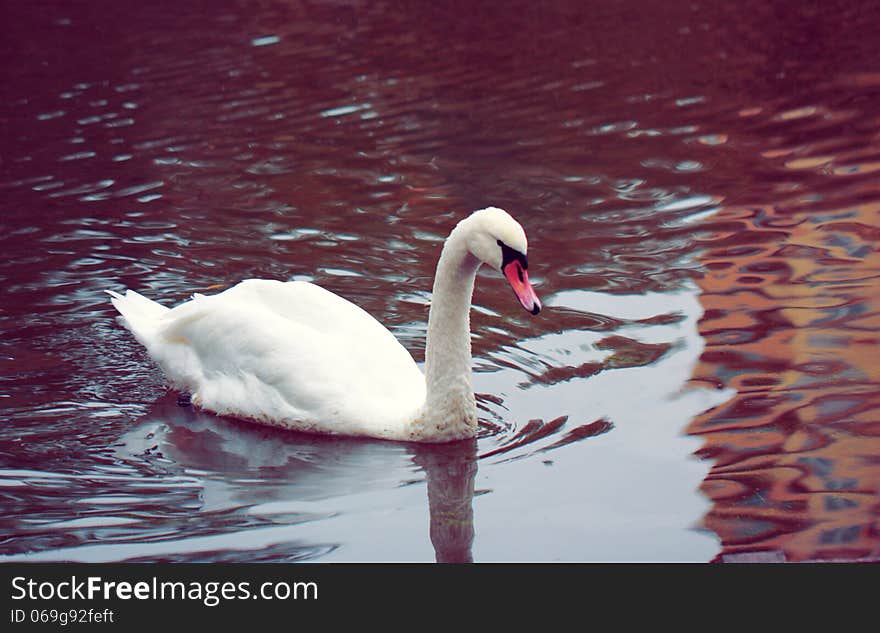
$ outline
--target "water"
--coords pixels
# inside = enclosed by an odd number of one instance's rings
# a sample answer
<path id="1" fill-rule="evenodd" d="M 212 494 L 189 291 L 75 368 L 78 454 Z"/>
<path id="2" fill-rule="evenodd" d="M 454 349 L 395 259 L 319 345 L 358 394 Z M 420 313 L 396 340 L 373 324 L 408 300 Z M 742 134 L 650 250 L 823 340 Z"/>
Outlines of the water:
<path id="1" fill-rule="evenodd" d="M 0 554 L 3 560 L 149 561 L 596 560 L 876 559 L 880 554 L 880 452 L 877 276 L 880 272 L 880 59 L 875 40 L 880 11 L 873 3 L 597 4 L 402 7 L 389 3 L 224 2 L 167 7 L 127 3 L 26 3 L 7 7 L 2 87 L 0 387 Z M 252 277 L 311 279 L 370 310 L 421 362 L 433 270 L 444 236 L 465 212 L 491 204 L 507 208 L 525 227 L 530 239 L 530 276 L 547 309 L 537 318 L 523 312 L 498 274 L 481 271 L 473 304 L 474 381 L 483 420 L 479 439 L 440 447 L 284 433 L 182 408 L 130 335 L 117 324 L 103 289 L 133 288 L 168 305 Z"/>

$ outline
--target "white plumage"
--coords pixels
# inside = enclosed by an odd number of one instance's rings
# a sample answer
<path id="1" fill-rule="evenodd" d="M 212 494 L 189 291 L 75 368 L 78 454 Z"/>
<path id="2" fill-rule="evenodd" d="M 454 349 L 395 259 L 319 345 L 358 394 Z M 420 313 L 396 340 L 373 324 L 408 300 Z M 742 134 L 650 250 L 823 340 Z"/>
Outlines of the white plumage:
<path id="1" fill-rule="evenodd" d="M 512 263 L 504 260 L 501 242 L 525 259 L 526 239 L 521 227 L 503 210 L 491 208 L 476 212 L 458 224 L 445 243 L 436 276 L 426 346 L 426 376 L 422 373 L 409 353 L 384 326 L 356 305 L 312 283 L 250 279 L 214 296 L 194 295 L 191 300 L 169 309 L 129 289 L 124 295 L 108 291 L 124 323 L 163 371 L 174 388 L 191 393 L 193 404 L 213 412 L 298 430 L 414 441 L 443 441 L 473 436 L 476 431 L 476 411 L 470 379 L 469 308 L 476 270 L 482 262 L 504 270 L 524 306 L 535 313 L 541 307 L 527 280 L 514 285 Z"/>

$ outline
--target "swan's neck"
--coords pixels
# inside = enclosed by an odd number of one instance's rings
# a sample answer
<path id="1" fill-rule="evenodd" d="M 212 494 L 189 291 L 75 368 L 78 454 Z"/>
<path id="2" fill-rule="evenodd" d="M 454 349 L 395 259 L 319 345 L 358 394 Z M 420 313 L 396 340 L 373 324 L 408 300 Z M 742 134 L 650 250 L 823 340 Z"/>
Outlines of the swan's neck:
<path id="1" fill-rule="evenodd" d="M 419 423 L 424 433 L 437 437 L 456 439 L 475 436 L 477 426 L 477 414 L 471 378 L 470 310 L 476 272 L 481 262 L 467 250 L 462 231 L 453 231 L 445 242 L 438 265 L 434 283 L 428 323 L 426 346 L 426 401 Z"/>

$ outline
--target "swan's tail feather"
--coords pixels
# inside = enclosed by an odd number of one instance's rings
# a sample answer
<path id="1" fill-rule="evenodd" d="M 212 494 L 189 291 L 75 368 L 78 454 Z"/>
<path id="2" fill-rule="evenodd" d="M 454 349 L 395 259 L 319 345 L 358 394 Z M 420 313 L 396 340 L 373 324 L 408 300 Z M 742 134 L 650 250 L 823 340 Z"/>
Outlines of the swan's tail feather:
<path id="1" fill-rule="evenodd" d="M 124 295 L 110 290 L 105 290 L 112 297 L 111 301 L 121 316 L 121 322 L 136 338 L 143 345 L 149 348 L 149 343 L 153 338 L 162 318 L 170 309 L 135 292 L 128 289 Z"/>

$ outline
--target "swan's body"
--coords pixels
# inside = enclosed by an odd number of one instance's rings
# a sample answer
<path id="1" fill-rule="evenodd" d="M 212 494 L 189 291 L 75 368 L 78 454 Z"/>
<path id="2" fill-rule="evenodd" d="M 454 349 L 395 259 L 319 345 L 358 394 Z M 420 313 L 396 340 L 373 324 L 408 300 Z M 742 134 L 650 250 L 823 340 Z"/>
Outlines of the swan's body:
<path id="1" fill-rule="evenodd" d="M 526 239 L 521 227 L 505 211 L 491 208 L 476 212 L 458 224 L 444 245 L 435 279 L 426 345 L 426 372 L 424 376 L 408 352 L 386 328 L 358 306 L 312 283 L 249 279 L 215 296 L 196 295 L 189 301 L 170 309 L 129 290 L 124 296 L 110 292 L 124 323 L 164 372 L 175 388 L 189 392 L 195 405 L 213 412 L 298 430 L 412 441 L 443 441 L 473 437 L 477 429 L 476 405 L 471 385 L 469 312 L 476 271 L 482 262 L 503 270 L 525 308 L 535 313 L 541 308 L 526 276 Z"/>

